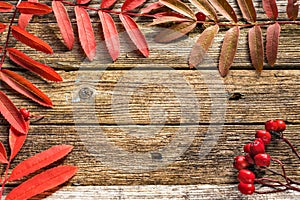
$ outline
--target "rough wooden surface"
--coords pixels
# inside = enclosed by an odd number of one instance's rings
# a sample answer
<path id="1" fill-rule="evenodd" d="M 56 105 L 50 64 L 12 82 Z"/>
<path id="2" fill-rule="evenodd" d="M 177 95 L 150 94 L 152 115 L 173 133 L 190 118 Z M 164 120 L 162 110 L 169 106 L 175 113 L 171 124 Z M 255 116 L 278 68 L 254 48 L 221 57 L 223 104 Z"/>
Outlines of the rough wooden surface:
<path id="1" fill-rule="evenodd" d="M 42 62 L 52 66 L 62 75 L 64 83 L 47 83 L 7 61 L 4 66 L 15 70 L 27 77 L 49 96 L 55 105 L 53 109 L 45 109 L 13 92 L 5 84 L 2 88 L 19 107 L 26 106 L 36 115 L 44 115 L 45 119 L 33 123 L 26 143 L 20 154 L 15 160 L 14 165 L 27 157 L 57 144 L 74 144 L 74 150 L 68 157 L 53 165 L 64 163 L 77 165 L 79 170 L 75 177 L 63 187 L 47 199 L 247 199 L 239 194 L 236 188 L 237 182 L 236 178 L 237 172 L 232 167 L 232 160 L 235 155 L 241 154 L 243 145 L 253 139 L 255 130 L 262 129 L 264 121 L 274 118 L 283 118 L 288 124 L 286 135 L 299 149 L 300 143 L 299 131 L 300 127 L 300 27 L 293 25 L 283 25 L 282 29 L 277 63 L 274 68 L 265 65 L 265 69 L 259 78 L 250 63 L 247 42 L 247 29 L 242 29 L 236 59 L 228 78 L 222 79 L 218 76 L 217 65 L 221 43 L 225 33 L 224 29 L 218 35 L 203 64 L 196 70 L 189 70 L 187 60 L 192 45 L 201 29 L 200 27 L 183 40 L 168 44 L 158 44 L 153 41 L 158 28 L 150 28 L 145 25 L 151 20 L 144 18 L 137 19 L 149 43 L 151 55 L 146 59 L 139 56 L 119 23 L 122 50 L 120 58 L 113 64 L 108 57 L 100 32 L 99 21 L 95 13 L 91 13 L 97 39 L 97 58 L 93 63 L 87 62 L 77 41 L 71 53 L 64 47 L 53 15 L 46 17 L 35 17 L 27 29 L 50 43 L 56 53 L 49 56 L 37 52 L 14 41 L 11 45 L 23 50 L 29 55 Z M 275 157 L 282 159 L 287 166 L 287 173 L 293 178 L 300 180 L 299 161 L 292 155 L 286 145 L 273 142 L 268 148 L 268 152 Z M 254 196 L 248 199 L 300 199 L 299 193 L 286 192 L 281 194 Z M 263 13 L 261 1 L 255 1 L 259 21 L 268 21 Z M 286 1 L 279 0 L 279 19 L 286 20 L 285 9 Z M 0 128 L 2 133 L 7 133 L 7 123 L 1 119 Z M 76 32 L 74 14 L 69 6 L 70 15 Z M 0 21 L 8 22 L 11 13 L 7 13 Z M 2 134 L 0 138 L 7 146 L 7 134 Z M 236 1 L 229 1 L 240 15 Z M 232 94 L 241 94 L 241 98 L 233 99 Z M 92 1 L 93 6 L 97 6 L 100 1 Z M 40 198 L 49 195 L 45 192 Z M 11 186 L 20 183 L 15 181 Z M 264 34 L 267 27 L 263 27 Z M 2 34 L 1 41 L 5 40 Z"/>

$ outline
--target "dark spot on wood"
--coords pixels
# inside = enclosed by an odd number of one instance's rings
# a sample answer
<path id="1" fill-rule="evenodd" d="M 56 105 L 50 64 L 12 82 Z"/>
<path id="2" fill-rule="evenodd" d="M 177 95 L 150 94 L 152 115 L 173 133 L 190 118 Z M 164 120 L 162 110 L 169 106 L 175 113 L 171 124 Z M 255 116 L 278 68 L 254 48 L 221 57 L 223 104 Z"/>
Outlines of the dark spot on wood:
<path id="1" fill-rule="evenodd" d="M 229 100 L 239 100 L 243 98 L 244 94 L 238 93 L 231 93 L 229 97 Z"/>
<path id="2" fill-rule="evenodd" d="M 161 160 L 162 159 L 162 155 L 159 153 L 153 152 L 155 153 L 151 153 L 151 158 L 157 160 Z"/>
<path id="3" fill-rule="evenodd" d="M 92 97 L 93 93 L 93 91 L 89 88 L 82 88 L 81 90 L 80 88 L 79 95 L 80 99 L 88 99 Z"/>

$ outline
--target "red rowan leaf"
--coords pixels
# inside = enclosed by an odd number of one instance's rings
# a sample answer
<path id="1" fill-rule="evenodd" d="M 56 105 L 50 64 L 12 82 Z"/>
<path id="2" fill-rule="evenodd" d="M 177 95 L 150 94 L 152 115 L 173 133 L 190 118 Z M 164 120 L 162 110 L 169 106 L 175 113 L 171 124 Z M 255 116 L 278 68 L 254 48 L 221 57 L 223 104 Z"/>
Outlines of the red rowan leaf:
<path id="1" fill-rule="evenodd" d="M 231 66 L 234 60 L 237 49 L 238 43 L 238 39 L 240 34 L 240 30 L 238 26 L 234 26 L 236 27 L 233 27 L 226 32 L 222 46 L 221 51 L 219 62 L 219 71 L 222 77 L 225 77 L 228 73 Z"/>
<path id="2" fill-rule="evenodd" d="M 64 166 L 59 166 L 45 171 L 39 174 L 24 182 L 15 188 L 7 195 L 6 200 L 21 200 L 28 199 L 32 197 L 45 191 L 55 187 L 65 182 L 74 176 L 77 171 L 78 168 L 74 166 L 70 166 L 66 165 Z"/>
<path id="3" fill-rule="evenodd" d="M 7 153 L 5 148 L 2 142 L 0 142 L 0 163 L 4 164 L 8 164 L 9 162 L 7 159 Z"/>
<path id="4" fill-rule="evenodd" d="M 253 65 L 258 73 L 262 73 L 261 72 L 263 68 L 264 56 L 264 52 L 263 41 L 261 27 L 256 25 L 249 30 L 248 35 L 248 39 L 250 51 L 251 60 Z"/>
<path id="5" fill-rule="evenodd" d="M 42 15 L 51 13 L 52 11 L 51 7 L 47 6 L 49 5 L 33 2 L 21 2 L 21 3 L 17 5 L 17 7 L 20 13 L 27 14 Z"/>
<path id="6" fill-rule="evenodd" d="M 20 14 L 18 21 L 18 26 L 22 28 L 23 29 L 25 29 L 28 24 L 32 18 L 34 16 L 31 14 Z M 31 2 L 38 3 L 38 0 L 28 0 L 28 2 Z"/>
<path id="7" fill-rule="evenodd" d="M 256 11 L 254 7 L 253 2 L 252 0 L 237 0 L 239 6 L 242 12 L 244 18 L 249 22 L 256 22 Z"/>
<path id="8" fill-rule="evenodd" d="M 182 37 L 193 30 L 196 27 L 197 23 L 198 22 L 182 22 L 162 31 L 155 37 L 155 41 L 161 43 L 165 43 L 170 42 L 177 39 Z"/>
<path id="9" fill-rule="evenodd" d="M 152 15 L 156 18 L 158 18 L 166 16 L 172 16 L 180 18 L 185 18 L 185 16 L 175 12 L 159 12 Z"/>
<path id="10" fill-rule="evenodd" d="M 52 6 L 55 17 L 63 39 L 65 44 L 69 50 L 72 50 L 74 43 L 74 34 L 71 22 L 66 9 L 62 2 L 58 1 L 52 1 Z"/>
<path id="11" fill-rule="evenodd" d="M 0 76 L 3 81 L 13 89 L 19 93 L 24 95 L 25 96 L 42 105 L 46 107 L 52 107 L 52 103 L 50 99 L 42 92 L 28 80 L 16 73 L 7 69 L 2 69 L 0 72 Z"/>
<path id="12" fill-rule="evenodd" d="M 266 37 L 266 54 L 268 62 L 268 64 L 273 67 L 276 62 L 277 57 L 279 40 L 281 28 L 277 21 L 276 23 L 268 27 Z"/>
<path id="13" fill-rule="evenodd" d="M 90 2 L 92 0 L 77 0 L 77 4 L 86 4 Z"/>
<path id="14" fill-rule="evenodd" d="M 18 26 L 12 26 L 12 34 L 16 39 L 30 47 L 48 54 L 53 54 L 53 51 L 49 44 L 45 42 L 39 38 L 30 33 L 23 29 Z"/>
<path id="15" fill-rule="evenodd" d="M 147 42 L 143 34 L 140 30 L 138 26 L 134 20 L 130 17 L 129 16 L 124 14 L 120 14 L 119 16 L 122 23 L 125 28 L 127 33 L 132 41 L 140 52 L 146 57 L 150 56 L 149 55 L 149 51 Z"/>
<path id="16" fill-rule="evenodd" d="M 96 43 L 94 34 L 91 21 L 88 13 L 84 8 L 77 6 L 75 8 L 75 12 L 77 23 L 78 30 L 80 42 L 83 49 L 86 55 L 91 62 L 95 57 L 96 55 Z"/>
<path id="17" fill-rule="evenodd" d="M 135 9 L 136 8 L 143 4 L 146 0 L 126 0 L 123 4 L 121 8 L 121 9 L 123 12 Z"/>
<path id="18" fill-rule="evenodd" d="M 29 57 L 25 54 L 18 50 L 13 48 L 7 48 L 7 50 L 9 53 L 9 57 L 12 61 L 20 66 L 25 68 L 42 77 L 48 80 L 58 82 L 62 81 L 62 79 L 59 74 L 55 72 L 52 68 L 48 66 L 38 62 Z"/>
<path id="19" fill-rule="evenodd" d="M 28 120 L 24 123 L 26 123 L 26 134 L 22 134 L 15 129 L 15 128 L 11 126 L 9 130 L 9 144 L 11 152 L 10 159 L 11 160 L 16 156 L 22 147 L 26 139 L 28 131 L 29 131 L 29 127 L 30 121 Z"/>
<path id="20" fill-rule="evenodd" d="M 194 6 L 198 8 L 199 11 L 203 13 L 211 19 L 215 21 L 218 21 L 217 15 L 215 10 L 207 0 L 189 0 Z"/>
<path id="21" fill-rule="evenodd" d="M 15 7 L 13 5 L 7 2 L 1 1 L 0 2 L 0 12 L 9 12 Z"/>
<path id="22" fill-rule="evenodd" d="M 272 19 L 276 20 L 278 16 L 278 10 L 276 2 L 276 0 L 262 0 L 264 10 L 267 16 Z"/>
<path id="23" fill-rule="evenodd" d="M 226 18 L 231 21 L 236 22 L 237 22 L 237 18 L 236 14 L 231 6 L 227 1 L 228 0 L 209 0 L 210 2 L 215 8 L 217 10 Z"/>
<path id="24" fill-rule="evenodd" d="M 67 145 L 57 145 L 59 146 L 54 146 L 49 149 L 44 151 L 29 158 L 23 161 L 16 166 L 11 173 L 10 177 L 9 177 L 8 181 L 13 181 L 19 179 L 32 173 L 51 164 L 52 163 L 62 158 L 68 154 L 73 148 L 73 146 Z"/>
<path id="25" fill-rule="evenodd" d="M 291 20 L 296 20 L 298 16 L 299 8 L 299 3 L 298 5 L 297 0 L 288 0 L 288 2 L 286 10 L 288 17 Z"/>
<path id="26" fill-rule="evenodd" d="M 1 23 L 0 24 L 0 33 L 4 32 L 7 26 L 5 24 Z"/>
<path id="27" fill-rule="evenodd" d="M 100 18 L 102 26 L 104 36 L 106 45 L 109 52 L 111 56 L 114 61 L 119 57 L 120 51 L 120 43 L 117 29 L 113 19 L 110 15 L 110 14 L 100 11 L 99 10 L 98 14 Z"/>
<path id="28" fill-rule="evenodd" d="M 27 133 L 26 132 L 26 125 L 25 121 L 23 117 L 19 111 L 10 99 L 1 91 L 0 92 L 0 112 L 9 123 L 12 126 L 18 131 L 23 134 Z"/>
<path id="29" fill-rule="evenodd" d="M 145 14 L 149 13 L 154 10 L 158 9 L 164 6 L 162 3 L 158 2 L 153 2 L 155 3 L 152 3 L 146 7 L 141 9 L 141 14 Z"/>
<path id="30" fill-rule="evenodd" d="M 164 23 L 177 22 L 183 22 L 190 21 L 190 19 L 184 17 L 183 19 L 183 17 L 169 16 L 164 16 L 157 18 L 153 19 L 153 22 L 147 25 L 150 26 L 156 25 Z"/>
<path id="31" fill-rule="evenodd" d="M 109 8 L 116 3 L 117 0 L 102 0 L 100 7 L 100 8 L 105 9 L 105 8 Z"/>
<path id="32" fill-rule="evenodd" d="M 205 29 L 201 34 L 198 39 L 195 45 L 194 45 L 190 54 L 189 61 L 189 66 L 192 68 L 196 67 L 203 59 L 208 50 L 212 44 L 215 37 L 219 30 L 219 26 L 217 25 L 215 25 Z"/>
<path id="33" fill-rule="evenodd" d="M 194 13 L 187 5 L 187 4 L 184 3 L 178 0 L 159 0 L 159 2 L 172 9 L 183 15 L 192 19 L 196 20 L 196 17 Z"/>

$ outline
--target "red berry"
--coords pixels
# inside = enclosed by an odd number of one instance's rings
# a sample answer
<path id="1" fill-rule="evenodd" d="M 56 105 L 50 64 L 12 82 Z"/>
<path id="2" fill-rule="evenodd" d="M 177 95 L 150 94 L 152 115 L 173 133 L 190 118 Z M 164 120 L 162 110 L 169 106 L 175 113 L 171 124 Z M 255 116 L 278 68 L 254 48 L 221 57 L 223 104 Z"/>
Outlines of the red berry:
<path id="1" fill-rule="evenodd" d="M 271 159 L 269 154 L 268 154 L 260 153 L 262 154 L 258 154 L 254 157 L 255 163 L 256 165 L 260 167 L 269 166 L 270 164 L 270 159 Z"/>
<path id="2" fill-rule="evenodd" d="M 264 130 L 258 130 L 256 133 L 255 137 L 258 138 L 263 139 L 261 140 L 265 143 L 263 144 L 269 144 L 271 141 L 271 137 L 272 137 L 270 133 L 268 131 Z"/>
<path id="3" fill-rule="evenodd" d="M 272 120 L 270 120 L 265 123 L 265 128 L 268 132 L 273 131 L 277 131 L 278 130 L 278 126 L 276 121 Z"/>
<path id="4" fill-rule="evenodd" d="M 256 154 L 265 153 L 265 146 L 263 141 L 261 141 L 263 140 L 259 138 L 255 140 L 253 140 L 255 141 L 251 143 L 250 148 L 250 152 L 251 156 L 255 156 Z"/>
<path id="5" fill-rule="evenodd" d="M 245 156 L 236 156 L 234 160 L 233 166 L 235 166 L 233 167 L 239 170 L 247 168 L 249 165 L 249 164 L 246 159 Z"/>
<path id="6" fill-rule="evenodd" d="M 255 179 L 255 175 L 252 171 L 245 169 L 243 169 L 239 171 L 238 178 L 239 181 L 245 183 L 249 184 L 253 184 Z"/>
<path id="7" fill-rule="evenodd" d="M 279 132 L 283 132 L 286 128 L 286 123 L 282 120 L 278 119 L 275 121 L 277 124 L 277 131 Z"/>
<path id="8" fill-rule="evenodd" d="M 197 21 L 205 21 L 206 19 L 206 15 L 204 13 L 200 12 L 199 11 L 196 15 Z"/>
<path id="9" fill-rule="evenodd" d="M 246 153 L 250 153 L 250 149 L 251 143 L 247 143 L 244 147 L 244 152 Z"/>
<path id="10" fill-rule="evenodd" d="M 30 116 L 30 112 L 25 108 L 20 108 L 20 112 L 26 121 L 27 120 L 28 120 Z"/>
<path id="11" fill-rule="evenodd" d="M 254 184 L 249 184 L 241 182 L 240 182 L 238 186 L 239 191 L 243 194 L 248 195 L 250 195 L 254 193 L 255 189 L 255 188 Z"/>
<path id="12" fill-rule="evenodd" d="M 245 156 L 246 159 L 248 163 L 252 165 L 255 164 L 254 160 L 250 154 L 248 152 Z"/>

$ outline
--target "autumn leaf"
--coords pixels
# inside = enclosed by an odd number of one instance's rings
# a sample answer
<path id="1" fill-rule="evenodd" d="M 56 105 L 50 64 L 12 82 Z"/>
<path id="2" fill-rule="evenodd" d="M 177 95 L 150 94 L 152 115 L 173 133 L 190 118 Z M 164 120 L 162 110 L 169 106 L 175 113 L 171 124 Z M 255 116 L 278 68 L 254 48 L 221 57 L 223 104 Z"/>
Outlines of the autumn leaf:
<path id="1" fill-rule="evenodd" d="M 242 12 L 244 18 L 249 22 L 256 22 L 256 11 L 254 7 L 253 2 L 252 0 L 237 0 L 239 6 Z"/>
<path id="2" fill-rule="evenodd" d="M 66 9 L 62 2 L 58 1 L 52 1 L 52 6 L 55 17 L 59 28 L 63 39 L 65 44 L 69 50 L 72 50 L 74 43 L 74 34 L 71 22 Z"/>
<path id="3" fill-rule="evenodd" d="M 196 27 L 197 23 L 198 22 L 182 22 L 162 31 L 155 37 L 155 41 L 157 42 L 164 43 L 170 42 L 177 39 L 182 37 L 193 30 Z"/>
<path id="4" fill-rule="evenodd" d="M 222 46 L 221 51 L 219 62 L 219 71 L 222 77 L 225 77 L 228 73 L 231 66 L 234 60 L 236 54 L 238 43 L 238 39 L 240 34 L 240 30 L 238 26 L 234 26 L 236 27 L 233 27 L 226 32 Z"/>
<path id="5" fill-rule="evenodd" d="M 21 3 L 17 5 L 17 7 L 20 13 L 25 14 L 42 15 L 51 13 L 52 11 L 51 7 L 50 7 L 45 4 L 38 3 L 34 2 L 21 2 Z"/>
<path id="6" fill-rule="evenodd" d="M 9 162 L 7 159 L 7 153 L 5 148 L 2 142 L 0 142 L 0 163 L 4 164 L 8 164 Z"/>
<path id="7" fill-rule="evenodd" d="M 141 14 L 145 14 L 149 13 L 154 10 L 158 9 L 164 6 L 163 4 L 158 1 L 158 2 L 151 3 L 151 4 L 146 7 L 141 9 Z"/>
<path id="8" fill-rule="evenodd" d="M 156 25 L 164 23 L 177 22 L 183 22 L 190 21 L 190 19 L 186 18 L 179 17 L 173 16 L 163 16 L 153 19 L 153 22 L 147 25 L 150 26 Z"/>
<path id="9" fill-rule="evenodd" d="M 15 7 L 13 5 L 7 2 L 1 1 L 0 2 L 0 12 L 8 12 L 13 11 L 11 10 Z"/>
<path id="10" fill-rule="evenodd" d="M 77 4 L 86 4 L 90 2 L 92 0 L 77 0 Z"/>
<path id="11" fill-rule="evenodd" d="M 136 8 L 143 4 L 146 0 L 126 0 L 123 4 L 121 8 L 122 11 L 124 12 L 135 9 Z"/>
<path id="12" fill-rule="evenodd" d="M 278 50 L 278 46 L 279 42 L 281 28 L 277 21 L 276 23 L 268 27 L 266 37 L 266 53 L 268 64 L 273 67 L 276 62 Z"/>
<path id="13" fill-rule="evenodd" d="M 149 51 L 147 42 L 143 34 L 136 23 L 132 18 L 125 14 L 120 14 L 119 16 L 122 23 L 125 28 L 127 33 L 132 41 L 140 52 L 146 57 L 150 56 L 149 55 Z"/>
<path id="14" fill-rule="evenodd" d="M 14 72 L 7 69 L 2 69 L 0 72 L 0 76 L 2 81 L 3 81 L 13 89 L 19 93 L 21 94 L 46 107 L 52 107 L 52 103 L 50 99 L 42 92 L 29 81 L 20 75 Z M 19 131 L 21 132 L 23 131 L 19 128 L 14 127 Z M 26 130 L 24 127 L 23 132 Z"/>
<path id="15" fill-rule="evenodd" d="M 278 10 L 276 2 L 276 0 L 262 0 L 264 10 L 267 16 L 272 19 L 276 20 L 278 16 Z"/>
<path id="16" fill-rule="evenodd" d="M 114 61 L 119 57 L 120 51 L 120 43 L 117 29 L 112 17 L 111 18 L 110 14 L 100 11 L 99 10 L 98 14 L 100 18 L 102 26 L 105 42 L 110 55 Z"/>
<path id="17" fill-rule="evenodd" d="M 231 6 L 227 1 L 228 0 L 209 0 L 210 2 L 216 9 L 217 10 L 226 18 L 229 20 L 234 22 L 237 23 L 237 18 L 236 14 Z"/>
<path id="18" fill-rule="evenodd" d="M 168 7 L 174 10 L 183 15 L 192 19 L 196 20 L 196 17 L 193 11 L 184 3 L 178 0 L 159 0 L 159 2 Z"/>
<path id="19" fill-rule="evenodd" d="M 216 23 L 218 20 L 217 15 L 215 10 L 207 0 L 189 0 L 194 6 L 198 8 L 199 11 L 203 13 L 211 19 L 215 21 Z"/>
<path id="20" fill-rule="evenodd" d="M 18 25 L 20 28 L 25 29 L 26 27 L 29 23 L 33 16 L 33 14 L 20 14 L 18 21 Z M 38 0 L 28 0 L 28 2 L 31 2 L 38 3 Z"/>
<path id="21" fill-rule="evenodd" d="M 6 25 L 0 22 L 0 33 L 4 32 L 6 28 Z"/>
<path id="22" fill-rule="evenodd" d="M 13 189 L 6 197 L 6 200 L 21 200 L 28 199 L 32 197 L 45 191 L 55 187 L 65 182 L 75 175 L 76 172 L 78 168 L 74 166 L 70 166 L 66 165 L 64 166 L 60 166 L 52 168 L 41 173 L 24 182 L 18 186 Z"/>
<path id="23" fill-rule="evenodd" d="M 39 38 L 30 33 L 23 29 L 18 26 L 12 26 L 12 34 L 16 39 L 30 47 L 48 54 L 53 54 L 53 51 L 49 44 L 45 42 Z"/>
<path id="24" fill-rule="evenodd" d="M 251 60 L 253 65 L 258 73 L 262 73 L 261 72 L 263 68 L 264 56 L 264 50 L 263 43 L 262 32 L 260 26 L 257 25 L 251 28 L 250 29 L 248 33 L 248 39 L 250 51 Z"/>
<path id="25" fill-rule="evenodd" d="M 22 147 L 26 139 L 29 128 L 30 120 L 28 120 L 24 123 L 26 123 L 26 134 L 22 134 L 13 127 L 11 126 L 9 130 L 9 144 L 11 152 L 10 157 L 10 161 L 13 160 L 18 153 Z"/>
<path id="26" fill-rule="evenodd" d="M 195 45 L 194 45 L 190 54 L 189 60 L 189 64 L 190 68 L 193 68 L 197 66 L 203 59 L 208 50 L 212 44 L 215 37 L 219 30 L 219 26 L 217 25 L 215 25 L 205 29 L 200 35 Z"/>
<path id="27" fill-rule="evenodd" d="M 297 0 L 288 0 L 288 2 L 286 10 L 288 17 L 291 20 L 296 20 L 298 16 L 299 8 L 299 3 L 298 5 Z"/>
<path id="28" fill-rule="evenodd" d="M 75 8 L 75 12 L 77 23 L 78 30 L 80 42 L 83 49 L 86 55 L 91 62 L 95 57 L 96 55 L 96 43 L 94 34 L 91 21 L 88 13 L 84 8 L 77 6 Z"/>
<path id="29" fill-rule="evenodd" d="M 22 67 L 29 70 L 38 75 L 48 80 L 58 82 L 62 81 L 62 79 L 59 74 L 55 72 L 52 68 L 48 66 L 38 62 L 34 60 L 25 54 L 18 50 L 13 48 L 7 48 L 7 50 L 9 53 L 9 57 L 13 62 Z"/>
<path id="30" fill-rule="evenodd" d="M 26 126 L 25 121 L 23 117 L 19 111 L 10 99 L 1 91 L 0 92 L 0 111 L 1 113 L 11 126 L 12 126 L 18 131 L 23 134 L 27 133 L 26 132 Z"/>
<path id="31" fill-rule="evenodd" d="M 105 9 L 105 8 L 109 8 L 116 3 L 117 0 L 102 0 L 100 7 L 100 8 Z"/>

